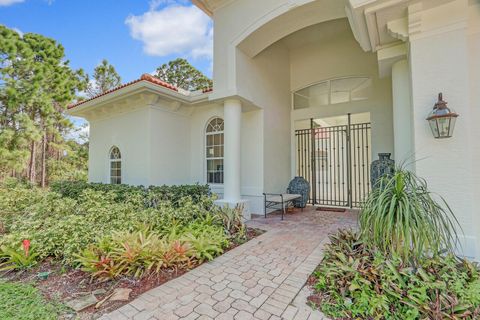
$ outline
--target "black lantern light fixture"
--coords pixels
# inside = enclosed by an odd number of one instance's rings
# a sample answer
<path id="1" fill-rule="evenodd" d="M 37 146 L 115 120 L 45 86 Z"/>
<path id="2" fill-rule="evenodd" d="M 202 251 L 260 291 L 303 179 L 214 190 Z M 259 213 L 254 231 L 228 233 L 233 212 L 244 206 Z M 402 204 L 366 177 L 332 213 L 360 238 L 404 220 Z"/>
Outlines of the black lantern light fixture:
<path id="1" fill-rule="evenodd" d="M 434 138 L 440 139 L 444 138 L 448 138 L 452 136 L 454 130 L 456 119 L 459 115 L 451 109 L 447 107 L 447 102 L 443 101 L 442 94 L 443 93 L 439 93 L 438 100 L 435 104 L 432 111 L 426 120 L 428 121 Z"/>

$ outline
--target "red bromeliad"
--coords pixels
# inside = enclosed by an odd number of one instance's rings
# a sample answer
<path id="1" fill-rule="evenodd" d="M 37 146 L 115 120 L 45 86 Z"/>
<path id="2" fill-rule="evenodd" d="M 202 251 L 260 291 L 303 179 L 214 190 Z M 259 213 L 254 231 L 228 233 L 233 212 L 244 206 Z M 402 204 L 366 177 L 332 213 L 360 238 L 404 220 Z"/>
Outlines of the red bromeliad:
<path id="1" fill-rule="evenodd" d="M 25 253 L 25 256 L 28 257 L 29 253 L 30 244 L 30 240 L 26 239 L 22 241 L 23 248 Z"/>

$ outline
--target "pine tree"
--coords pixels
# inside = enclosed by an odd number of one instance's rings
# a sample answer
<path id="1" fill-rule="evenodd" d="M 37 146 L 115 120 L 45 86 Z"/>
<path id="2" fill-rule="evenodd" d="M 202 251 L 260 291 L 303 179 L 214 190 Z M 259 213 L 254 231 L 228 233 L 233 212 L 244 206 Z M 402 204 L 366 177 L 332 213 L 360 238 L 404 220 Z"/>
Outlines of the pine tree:
<path id="1" fill-rule="evenodd" d="M 77 91 L 86 89 L 86 78 L 81 70 L 72 70 L 69 66 L 69 62 L 65 59 L 64 48 L 54 40 L 37 34 L 30 33 L 24 34 L 22 38 L 15 32 L 1 25 L 0 27 L 0 110 L 2 115 L 0 121 L 0 172 L 2 176 L 22 174 L 33 183 L 37 183 L 37 170 L 40 169 L 40 182 L 43 187 L 47 181 L 47 151 L 49 142 L 48 137 L 57 135 L 59 131 L 71 126 L 64 113 L 67 105 L 75 98 Z"/>
<path id="2" fill-rule="evenodd" d="M 115 88 L 121 84 L 121 78 L 115 69 L 113 65 L 109 64 L 109 63 L 105 58 L 99 66 L 94 69 L 93 80 L 91 82 L 89 78 L 89 84 L 87 90 L 87 94 L 89 97 L 93 97 Z"/>
<path id="3" fill-rule="evenodd" d="M 186 59 L 179 58 L 160 66 L 156 71 L 155 77 L 156 77 L 179 88 L 190 91 L 206 89 L 211 88 L 213 84 L 212 80 L 207 77 L 197 69 L 190 64 Z"/>

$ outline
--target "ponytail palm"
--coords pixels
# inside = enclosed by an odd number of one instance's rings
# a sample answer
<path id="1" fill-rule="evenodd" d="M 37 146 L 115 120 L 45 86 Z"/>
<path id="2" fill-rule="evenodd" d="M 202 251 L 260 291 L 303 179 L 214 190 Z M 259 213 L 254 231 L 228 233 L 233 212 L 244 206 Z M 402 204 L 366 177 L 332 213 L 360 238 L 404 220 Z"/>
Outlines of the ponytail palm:
<path id="1" fill-rule="evenodd" d="M 396 169 L 393 175 L 381 178 L 376 187 L 367 198 L 363 206 L 359 217 L 360 221 L 361 235 L 365 242 L 386 254 L 395 253 L 404 259 L 419 258 L 427 254 L 437 254 L 444 250 L 452 251 L 459 240 L 455 229 L 460 226 L 451 209 L 442 197 L 436 196 L 438 203 L 434 198 L 432 194 L 428 189 L 426 181 L 418 177 L 413 173 L 402 169 Z"/>

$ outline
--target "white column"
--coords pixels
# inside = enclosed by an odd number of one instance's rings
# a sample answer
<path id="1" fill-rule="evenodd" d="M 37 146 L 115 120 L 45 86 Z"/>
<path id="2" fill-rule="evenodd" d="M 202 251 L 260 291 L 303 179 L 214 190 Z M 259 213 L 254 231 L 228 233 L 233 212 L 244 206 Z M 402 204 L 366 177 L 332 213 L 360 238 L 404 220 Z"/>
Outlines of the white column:
<path id="1" fill-rule="evenodd" d="M 394 147 L 396 165 L 402 164 L 411 169 L 413 168 L 414 158 L 413 133 L 413 115 L 411 101 L 411 89 L 409 68 L 407 60 L 400 60 L 392 65 L 392 84 L 393 106 Z"/>
<path id="2" fill-rule="evenodd" d="M 462 244 L 463 253 L 468 256 L 480 258 L 480 231 L 478 215 L 480 201 L 473 193 L 479 182 L 475 180 L 477 159 L 472 162 L 473 152 L 478 146 L 479 137 L 472 135 L 471 123 L 477 104 L 470 102 L 469 59 L 469 49 L 467 34 L 468 1 L 457 0 L 443 4 L 436 7 L 418 12 L 419 21 L 414 26 L 421 26 L 410 31 L 410 52 L 409 56 L 411 72 L 413 117 L 416 162 L 416 173 L 427 180 L 429 189 L 443 196 L 457 217 L 463 229 L 459 234 Z M 452 138 L 434 139 L 426 119 L 436 101 L 439 92 L 443 92 L 443 98 L 459 115 Z M 412 9 L 410 15 L 414 17 L 408 19 L 413 21 L 417 14 Z"/>
<path id="3" fill-rule="evenodd" d="M 224 102 L 224 153 L 224 200 L 232 203 L 240 201 L 241 169 L 241 120 L 242 112 L 241 101 L 237 99 L 229 99 Z"/>

